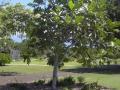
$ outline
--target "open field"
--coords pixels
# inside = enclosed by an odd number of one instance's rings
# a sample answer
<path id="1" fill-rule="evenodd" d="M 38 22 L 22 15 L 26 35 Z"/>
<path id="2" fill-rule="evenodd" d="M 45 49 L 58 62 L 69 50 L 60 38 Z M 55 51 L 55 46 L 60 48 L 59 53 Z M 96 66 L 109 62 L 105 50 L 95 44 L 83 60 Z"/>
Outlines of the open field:
<path id="1" fill-rule="evenodd" d="M 120 73 L 118 74 L 102 74 L 88 73 L 84 73 L 80 75 L 84 77 L 85 77 L 87 82 L 94 82 L 92 81 L 98 82 L 98 84 L 109 87 L 116 88 L 118 89 L 116 90 L 120 90 Z"/>
<path id="2" fill-rule="evenodd" d="M 45 60 L 35 59 L 33 58 L 30 64 L 45 65 L 47 65 L 47 61 Z M 75 61 L 70 61 L 72 62 L 68 62 L 64 64 L 66 65 L 70 66 L 68 65 L 78 66 L 81 64 Z M 24 60 L 17 60 L 19 61 L 15 61 L 11 62 L 10 66 L 12 64 L 18 64 L 16 65 L 23 64 L 27 64 L 22 61 Z M 118 58 L 117 63 L 120 64 L 120 59 L 119 60 Z M 112 63 L 113 65 L 113 62 Z"/>
<path id="3" fill-rule="evenodd" d="M 73 71 L 81 67 L 79 63 L 73 62 L 68 62 L 70 63 L 65 63 L 65 65 L 61 70 L 61 72 L 66 73 L 71 72 L 75 74 L 77 73 L 79 75 L 85 77 L 87 82 L 99 81 L 98 82 L 99 84 L 105 86 L 111 87 L 113 88 L 117 88 L 117 90 L 120 90 L 120 71 L 119 69 L 117 73 L 113 71 L 112 73 L 106 73 L 90 72 L 85 72 L 87 71 L 83 72 L 79 71 L 80 72 L 75 72 Z M 29 66 L 21 61 L 19 62 L 12 62 L 10 65 L 6 66 L 0 67 L 0 71 L 1 73 L 8 72 L 14 72 L 14 73 L 26 75 L 39 74 L 39 75 L 43 73 L 51 73 L 52 71 L 52 67 L 45 64 L 47 63 L 44 61 L 33 60 L 33 63 L 32 61 L 30 66 Z M 69 71 L 70 70 L 72 71 Z"/>
<path id="4" fill-rule="evenodd" d="M 10 66 L 6 66 L 0 67 L 0 72 L 14 72 L 22 74 L 28 74 L 35 73 L 48 72 L 52 71 L 52 67 L 50 66 L 39 66 L 33 65 L 35 66 L 31 65 L 32 66 L 24 65 L 17 65 L 19 66 L 15 65 L 8 65 Z"/>
<path id="5" fill-rule="evenodd" d="M 29 64 L 31 65 L 35 65 L 33 64 L 40 65 L 47 65 L 47 61 L 45 60 L 32 59 L 31 63 Z M 28 65 L 22 61 L 24 60 L 18 60 L 20 61 L 15 61 L 11 62 L 10 66 L 11 65 L 22 65 L 20 64 L 24 65 Z M 69 65 L 74 66 L 80 66 L 80 63 L 79 63 L 72 61 L 70 62 L 64 63 L 65 66 L 71 66 Z"/>

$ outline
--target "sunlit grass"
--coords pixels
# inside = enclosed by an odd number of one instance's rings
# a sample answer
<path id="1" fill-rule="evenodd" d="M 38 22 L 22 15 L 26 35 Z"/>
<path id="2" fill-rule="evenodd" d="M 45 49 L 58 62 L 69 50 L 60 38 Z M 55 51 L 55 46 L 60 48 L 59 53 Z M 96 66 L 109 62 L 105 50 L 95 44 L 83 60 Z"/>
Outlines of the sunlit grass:
<path id="1" fill-rule="evenodd" d="M 15 61 L 11 62 L 11 64 L 8 64 L 10 65 L 0 67 L 0 72 L 15 72 L 24 74 L 25 73 L 38 73 L 47 72 L 51 72 L 53 68 L 52 67 L 52 66 L 47 65 L 47 61 L 43 60 L 36 59 L 32 59 L 32 60 L 29 66 L 25 63 L 24 64 L 23 60 Z M 80 64 L 76 62 L 69 62 L 64 64 L 66 65 L 61 68 L 67 69 L 72 68 L 74 68 L 80 66 Z"/>
<path id="2" fill-rule="evenodd" d="M 14 72 L 22 74 L 27 74 L 25 73 L 29 74 L 32 73 L 30 74 L 35 73 L 51 72 L 52 71 L 52 67 L 50 66 L 37 66 L 33 65 L 35 66 L 31 65 L 30 66 L 26 65 L 17 65 L 19 66 L 15 65 L 8 65 L 10 66 L 6 66 L 0 67 L 0 72 Z"/>
<path id="3" fill-rule="evenodd" d="M 29 64 L 36 64 L 40 65 L 38 64 L 42 65 L 46 65 L 47 63 L 47 61 L 45 60 L 35 59 L 31 59 L 31 63 Z M 9 64 L 26 64 L 24 61 L 23 63 L 23 59 L 19 60 L 13 61 Z"/>
<path id="4" fill-rule="evenodd" d="M 120 90 L 120 74 L 103 74 L 89 73 L 82 73 L 84 74 L 79 74 L 84 77 L 85 77 L 87 82 L 98 82 L 99 85 L 108 86 L 106 87 L 117 88 L 115 89 Z"/>
<path id="5" fill-rule="evenodd" d="M 22 61 L 12 62 L 10 65 L 6 66 L 0 67 L 0 72 L 14 72 L 22 74 L 27 74 L 40 73 L 49 72 L 47 73 L 52 73 L 53 68 L 51 67 L 53 66 L 44 66 L 42 65 L 47 65 L 47 62 L 43 60 L 41 60 L 33 59 L 31 63 L 32 64 L 37 64 L 35 65 L 31 65 L 29 66 Z M 98 81 L 98 84 L 105 86 L 111 87 L 113 88 L 117 88 L 117 90 L 120 90 L 120 73 L 107 74 L 105 73 L 106 74 L 94 73 L 81 73 L 79 74 L 78 72 L 79 75 L 84 77 L 86 78 L 86 82 L 92 82 L 96 81 L 94 82 Z M 74 62 L 71 62 L 65 63 L 65 66 L 61 68 L 64 69 L 73 69 L 78 67 L 82 67 L 81 66 L 79 63 L 72 61 Z M 18 64 L 16 65 L 11 65 L 13 64 Z M 18 65 L 20 64 L 25 64 L 23 65 Z"/>

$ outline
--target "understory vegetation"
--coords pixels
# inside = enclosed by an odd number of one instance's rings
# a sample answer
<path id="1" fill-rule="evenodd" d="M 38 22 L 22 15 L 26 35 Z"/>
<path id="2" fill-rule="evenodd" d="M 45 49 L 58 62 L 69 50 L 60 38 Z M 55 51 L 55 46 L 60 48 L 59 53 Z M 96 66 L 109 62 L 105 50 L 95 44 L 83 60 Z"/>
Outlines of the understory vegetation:
<path id="1" fill-rule="evenodd" d="M 12 62 L 12 60 L 9 54 L 1 53 L 0 54 L 0 66 L 4 66 L 6 64 L 10 64 L 8 63 Z"/>
<path id="2" fill-rule="evenodd" d="M 77 77 L 77 79 L 73 77 L 69 76 L 69 77 L 59 79 L 57 82 L 57 84 L 58 90 L 71 90 L 75 89 L 76 90 L 102 90 L 106 89 L 113 90 L 115 89 L 105 87 L 103 86 L 98 85 L 98 82 L 87 83 L 84 81 L 84 77 L 81 76 Z M 9 88 L 9 90 L 52 90 L 51 86 L 52 82 L 52 80 L 44 81 L 46 80 L 39 80 L 37 81 L 36 81 L 32 83 L 28 84 L 22 83 L 23 84 L 17 83 L 9 84 L 6 86 L 4 86 L 0 89 L 3 90 L 5 89 L 6 90 Z"/>

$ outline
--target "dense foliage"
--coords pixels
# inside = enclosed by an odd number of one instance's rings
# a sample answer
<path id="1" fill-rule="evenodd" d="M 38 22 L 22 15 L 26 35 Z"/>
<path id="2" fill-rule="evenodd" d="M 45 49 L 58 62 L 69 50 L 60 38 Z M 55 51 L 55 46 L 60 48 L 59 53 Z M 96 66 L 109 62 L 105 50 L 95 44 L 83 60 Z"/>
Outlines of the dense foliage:
<path id="1" fill-rule="evenodd" d="M 115 45 L 119 45 L 119 41 L 114 35 L 115 29 L 114 27 L 118 25 L 118 23 L 111 21 L 111 20 L 108 16 L 107 8 L 108 6 L 107 0 L 56 0 L 48 0 L 44 1 L 40 0 L 34 0 L 33 4 L 35 17 L 34 20 L 34 28 L 31 30 L 30 37 L 33 42 L 35 46 L 33 46 L 37 48 L 40 50 L 47 51 L 48 63 L 54 66 L 53 75 L 53 90 L 56 90 L 56 86 L 57 76 L 58 67 L 63 64 L 64 60 L 68 57 L 73 57 L 81 61 L 78 62 L 82 62 L 84 66 L 91 66 L 95 64 L 100 61 L 101 58 L 106 58 L 105 56 L 107 55 L 109 51 L 113 52 L 112 51 Z"/>
<path id="2" fill-rule="evenodd" d="M 0 66 L 2 66 L 6 64 L 9 64 L 12 60 L 9 54 L 4 53 L 0 53 Z"/>

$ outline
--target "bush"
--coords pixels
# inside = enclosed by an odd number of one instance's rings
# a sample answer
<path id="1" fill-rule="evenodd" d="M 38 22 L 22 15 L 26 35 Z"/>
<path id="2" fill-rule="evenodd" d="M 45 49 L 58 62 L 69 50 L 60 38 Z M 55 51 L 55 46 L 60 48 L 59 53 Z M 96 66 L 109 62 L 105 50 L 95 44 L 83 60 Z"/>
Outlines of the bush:
<path id="1" fill-rule="evenodd" d="M 27 87 L 23 84 L 14 83 L 9 85 L 12 89 L 13 90 L 27 90 Z"/>
<path id="2" fill-rule="evenodd" d="M 63 79 L 57 81 L 57 86 L 65 86 L 74 85 L 75 83 L 75 79 L 73 77 L 69 76 L 70 77 L 67 77 Z M 52 84 L 52 80 L 48 81 L 47 85 L 51 86 Z"/>
<path id="3" fill-rule="evenodd" d="M 68 86 L 76 84 L 75 83 L 75 81 L 73 77 L 69 76 L 70 77 L 67 77 L 63 79 L 61 79 L 58 83 L 59 86 Z"/>
<path id="4" fill-rule="evenodd" d="M 84 83 L 85 79 L 84 77 L 80 76 L 78 77 L 77 78 L 78 82 L 80 83 Z"/>
<path id="5" fill-rule="evenodd" d="M 94 83 L 87 84 L 80 90 L 100 90 L 100 87 L 98 86 L 98 82 L 92 82 Z"/>
<path id="6" fill-rule="evenodd" d="M 44 85 L 45 84 L 45 80 L 39 80 L 36 82 L 33 83 L 36 85 Z"/>
<path id="7" fill-rule="evenodd" d="M 0 54 L 0 66 L 4 66 L 6 64 L 11 62 L 12 60 L 9 54 L 1 53 Z"/>
<path id="8" fill-rule="evenodd" d="M 47 84 L 49 86 L 53 85 L 52 84 L 52 80 L 49 80 Z M 57 86 L 59 82 L 57 80 Z"/>

